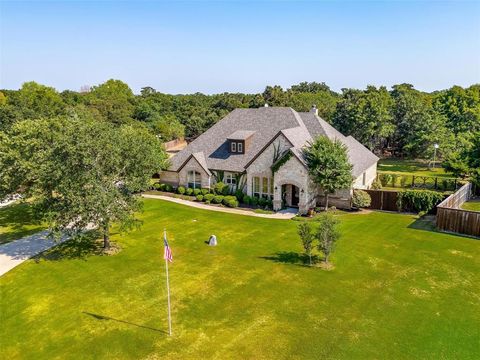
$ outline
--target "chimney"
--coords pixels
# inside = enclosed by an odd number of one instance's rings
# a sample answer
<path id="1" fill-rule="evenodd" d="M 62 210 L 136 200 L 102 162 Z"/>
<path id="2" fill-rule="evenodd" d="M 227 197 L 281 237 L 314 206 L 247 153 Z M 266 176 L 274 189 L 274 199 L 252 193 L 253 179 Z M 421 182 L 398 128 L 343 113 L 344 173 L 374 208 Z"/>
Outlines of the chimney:
<path id="1" fill-rule="evenodd" d="M 313 104 L 311 109 L 310 112 L 316 114 L 314 115 L 318 115 L 318 110 L 315 104 Z"/>
<path id="2" fill-rule="evenodd" d="M 266 103 L 265 102 L 264 107 L 269 107 L 268 103 Z"/>

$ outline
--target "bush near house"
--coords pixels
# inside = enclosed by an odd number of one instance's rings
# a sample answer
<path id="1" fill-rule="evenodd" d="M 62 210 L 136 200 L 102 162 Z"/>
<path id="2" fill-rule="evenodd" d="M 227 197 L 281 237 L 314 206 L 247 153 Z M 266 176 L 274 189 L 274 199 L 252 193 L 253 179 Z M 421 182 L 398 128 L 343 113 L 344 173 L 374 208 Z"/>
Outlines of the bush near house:
<path id="1" fill-rule="evenodd" d="M 196 200 L 200 202 L 203 201 L 204 197 L 204 196 L 200 194 L 196 196 Z"/>
<path id="2" fill-rule="evenodd" d="M 214 194 L 208 194 L 204 195 L 204 196 L 203 200 L 208 203 L 212 202 L 215 196 Z"/>
<path id="3" fill-rule="evenodd" d="M 239 202 L 236 197 L 237 196 L 225 196 L 223 200 L 223 203 L 225 206 L 233 208 L 238 207 L 239 203 Z"/>
<path id="4" fill-rule="evenodd" d="M 181 186 L 180 185 L 177 189 L 177 192 L 182 195 L 185 194 L 186 190 L 185 187 Z"/>
<path id="5" fill-rule="evenodd" d="M 398 193 L 397 198 L 397 204 L 399 211 L 409 211 L 418 213 L 423 212 L 427 213 L 434 209 L 444 198 L 442 194 L 434 191 L 426 190 L 406 190 Z"/>
<path id="6" fill-rule="evenodd" d="M 252 198 L 250 196 L 246 195 L 244 195 L 243 198 L 243 203 L 247 205 L 251 205 L 252 203 Z"/>
<path id="7" fill-rule="evenodd" d="M 196 196 L 200 194 L 201 192 L 201 190 L 199 189 L 194 189 L 193 191 L 193 195 Z"/>
<path id="8" fill-rule="evenodd" d="M 213 189 L 215 194 L 220 195 L 228 195 L 230 191 L 229 186 L 226 184 L 220 181 L 215 184 Z"/>
<path id="9" fill-rule="evenodd" d="M 193 189 L 191 188 L 187 188 L 185 192 L 187 196 L 188 195 L 189 196 L 193 194 Z"/>
<path id="10" fill-rule="evenodd" d="M 224 196 L 222 195 L 215 195 L 213 198 L 212 202 L 216 204 L 221 204 L 224 198 Z"/>
<path id="11" fill-rule="evenodd" d="M 242 190 L 238 189 L 235 192 L 235 197 L 237 198 L 238 202 L 243 202 L 243 200 L 246 195 L 247 194 L 244 194 Z"/>
<path id="12" fill-rule="evenodd" d="M 210 190 L 208 189 L 202 188 L 201 190 L 201 194 L 205 196 L 206 195 L 210 193 Z"/>
<path id="13" fill-rule="evenodd" d="M 352 206 L 356 208 L 362 208 L 369 207 L 371 203 L 371 199 L 370 195 L 366 192 L 362 190 L 354 190 L 352 200 Z"/>

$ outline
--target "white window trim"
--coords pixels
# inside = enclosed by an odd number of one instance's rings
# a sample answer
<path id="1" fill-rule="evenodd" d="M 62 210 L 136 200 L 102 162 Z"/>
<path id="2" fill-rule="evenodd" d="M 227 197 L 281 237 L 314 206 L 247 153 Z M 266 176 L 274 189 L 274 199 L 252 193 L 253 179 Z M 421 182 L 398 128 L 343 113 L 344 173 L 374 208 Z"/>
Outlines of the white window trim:
<path id="1" fill-rule="evenodd" d="M 240 141 L 237 145 L 237 151 L 240 153 L 244 152 L 243 151 L 243 145 Z"/>
<path id="2" fill-rule="evenodd" d="M 237 143 L 235 142 L 231 142 L 231 152 L 233 153 L 237 152 L 237 148 L 236 147 Z"/>

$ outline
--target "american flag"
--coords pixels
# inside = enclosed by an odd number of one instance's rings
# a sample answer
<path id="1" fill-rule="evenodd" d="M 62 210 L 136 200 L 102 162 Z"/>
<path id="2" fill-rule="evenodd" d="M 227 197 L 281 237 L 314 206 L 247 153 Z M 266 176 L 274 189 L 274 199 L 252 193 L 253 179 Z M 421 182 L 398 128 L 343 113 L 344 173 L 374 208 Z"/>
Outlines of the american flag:
<path id="1" fill-rule="evenodd" d="M 173 258 L 171 248 L 170 248 L 167 240 L 166 231 L 164 231 L 164 259 L 170 261 L 168 262 L 173 262 Z"/>

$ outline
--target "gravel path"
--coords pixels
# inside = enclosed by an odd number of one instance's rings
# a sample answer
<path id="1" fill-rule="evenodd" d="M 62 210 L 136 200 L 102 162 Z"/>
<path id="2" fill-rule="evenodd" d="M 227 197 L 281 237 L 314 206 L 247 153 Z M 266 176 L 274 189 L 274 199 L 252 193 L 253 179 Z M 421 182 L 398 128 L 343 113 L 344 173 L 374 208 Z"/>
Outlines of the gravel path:
<path id="1" fill-rule="evenodd" d="M 143 194 L 143 198 L 159 199 L 193 207 L 213 211 L 222 212 L 263 218 L 276 219 L 280 219 L 285 220 L 293 218 L 296 214 L 298 210 L 297 209 L 289 208 L 277 212 L 273 214 L 258 214 L 252 211 L 245 210 L 232 208 L 222 207 L 218 207 L 192 201 L 160 195 Z"/>

